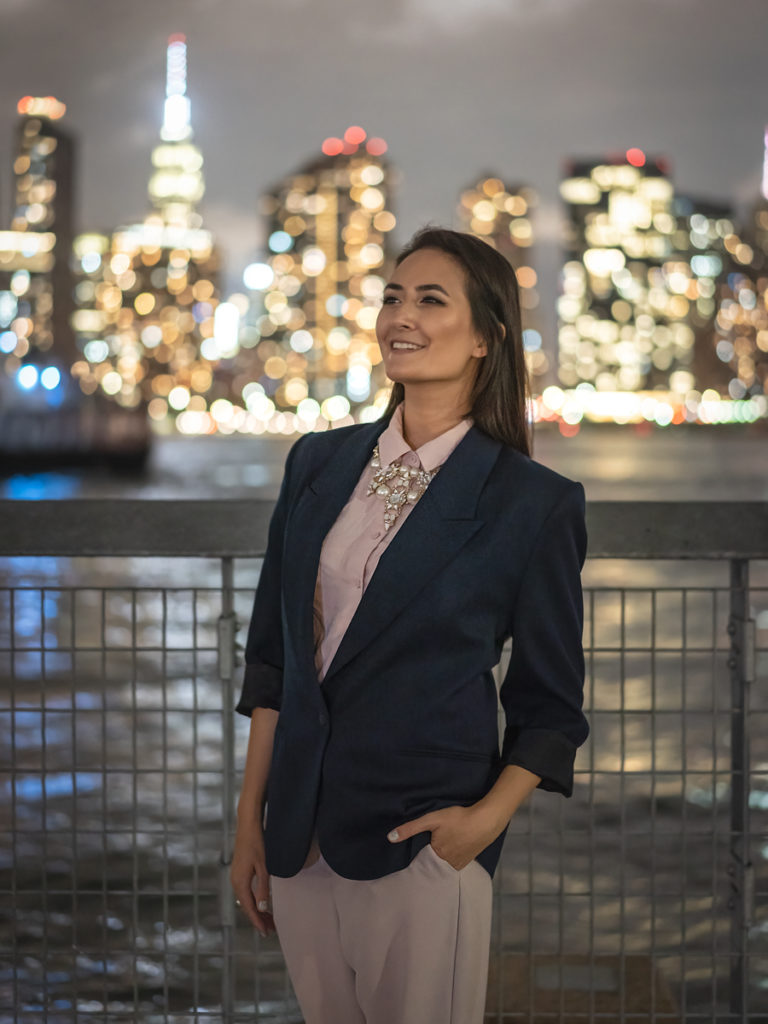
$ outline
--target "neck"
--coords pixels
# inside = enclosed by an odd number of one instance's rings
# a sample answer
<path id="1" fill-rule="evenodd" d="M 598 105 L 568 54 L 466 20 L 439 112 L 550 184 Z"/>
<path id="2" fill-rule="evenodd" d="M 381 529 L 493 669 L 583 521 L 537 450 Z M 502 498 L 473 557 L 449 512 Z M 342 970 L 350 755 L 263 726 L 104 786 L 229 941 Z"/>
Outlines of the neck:
<path id="1" fill-rule="evenodd" d="M 403 436 L 411 448 L 415 450 L 456 425 L 469 414 L 469 403 L 464 391 L 453 388 L 449 394 L 445 382 L 439 384 L 431 383 L 423 385 L 406 384 L 403 405 Z"/>

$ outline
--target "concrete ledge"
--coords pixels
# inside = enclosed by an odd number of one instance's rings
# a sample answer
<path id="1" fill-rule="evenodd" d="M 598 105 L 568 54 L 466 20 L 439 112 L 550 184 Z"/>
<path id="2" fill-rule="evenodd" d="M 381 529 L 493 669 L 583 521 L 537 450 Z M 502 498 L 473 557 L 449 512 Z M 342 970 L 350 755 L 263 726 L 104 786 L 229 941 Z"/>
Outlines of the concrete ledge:
<path id="1" fill-rule="evenodd" d="M 587 508 L 587 524 L 589 540 L 589 558 L 663 559 L 768 559 L 768 502 L 663 502 L 591 502 Z"/>

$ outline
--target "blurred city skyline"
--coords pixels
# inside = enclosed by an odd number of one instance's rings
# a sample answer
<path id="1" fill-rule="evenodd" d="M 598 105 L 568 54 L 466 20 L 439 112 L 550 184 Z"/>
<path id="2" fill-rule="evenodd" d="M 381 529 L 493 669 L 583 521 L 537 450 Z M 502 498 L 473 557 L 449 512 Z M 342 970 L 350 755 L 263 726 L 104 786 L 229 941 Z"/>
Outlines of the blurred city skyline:
<path id="1" fill-rule="evenodd" d="M 708 37 L 685 22 L 683 37 L 675 39 L 675 20 L 690 3 L 680 0 L 655 45 L 631 28 L 639 5 L 617 5 L 599 32 L 601 103 L 584 102 L 599 79 L 584 71 L 587 96 L 565 102 L 562 82 L 582 73 L 579 44 L 603 0 L 575 0 L 567 7 L 549 0 L 532 11 L 514 4 L 468 7 L 455 0 L 440 14 L 420 0 L 403 1 L 385 26 L 370 27 L 371 54 L 389 45 L 393 70 L 407 48 L 426 77 L 418 100 L 397 108 L 392 130 L 417 132 L 416 148 L 448 114 L 456 128 L 435 150 L 442 172 L 431 171 L 436 196 L 450 175 L 451 213 L 408 220 L 410 146 L 401 155 L 375 126 L 336 122 L 322 138 L 297 115 L 307 109 L 275 74 L 254 117 L 280 109 L 287 129 L 280 143 L 254 153 L 246 90 L 229 95 L 218 119 L 233 128 L 236 144 L 226 151 L 234 187 L 214 192 L 221 145 L 208 155 L 203 144 L 215 93 L 205 88 L 201 119 L 195 90 L 223 60 L 215 41 L 200 33 L 198 76 L 188 24 L 201 14 L 199 2 L 167 40 L 163 104 L 160 75 L 146 73 L 156 98 L 151 158 L 139 168 L 131 158 L 143 150 L 130 121 L 120 123 L 113 150 L 122 157 L 120 174 L 102 171 L 111 196 L 109 223 L 95 224 L 81 208 L 94 123 L 78 128 L 68 91 L 51 92 L 54 77 L 42 55 L 51 20 L 40 22 L 24 84 L 48 82 L 19 101 L 8 232 L 0 232 L 2 395 L 14 430 L 28 437 L 36 405 L 82 421 L 90 394 L 112 399 L 111 424 L 130 422 L 144 438 L 147 420 L 190 434 L 308 430 L 378 417 L 389 395 L 374 329 L 382 289 L 399 245 L 424 222 L 449 224 L 486 239 L 511 261 L 520 281 L 526 360 L 533 379 L 532 418 L 558 419 L 561 431 L 576 432 L 582 419 L 669 423 L 750 421 L 767 415 L 768 134 L 761 123 L 745 190 L 734 176 L 729 195 L 695 188 L 676 174 L 676 154 L 708 135 L 713 154 L 725 126 L 751 112 L 742 104 L 718 122 L 715 99 L 731 96 L 735 73 L 712 51 L 712 71 L 692 83 L 682 74 L 694 39 L 695 68 L 706 62 Z M 552 77 L 531 76 L 531 91 L 502 110 L 522 135 L 538 127 L 528 172 L 510 165 L 488 155 L 511 136 L 487 130 L 506 81 L 525 67 L 485 59 L 498 74 L 466 126 L 452 105 L 445 61 L 434 81 L 428 74 L 439 36 L 446 54 L 461 33 L 467 52 L 464 107 L 472 94 L 477 55 L 469 45 L 482 27 L 510 35 L 510 55 L 519 44 L 514 22 L 533 33 L 572 22 L 577 8 L 584 12 L 570 49 L 577 61 L 560 74 L 558 119 L 550 126 L 540 113 L 552 102 Z M 685 121 L 670 148 L 659 145 L 679 91 L 710 92 L 711 124 Z M 252 176 L 256 194 L 239 207 L 234 181 L 244 165 L 258 172 L 300 135 L 305 159 L 276 168 L 269 185 Z M 679 80 L 671 84 L 655 128 L 643 136 L 639 128 L 661 86 L 645 72 L 675 44 Z M 358 65 L 363 83 L 353 104 L 358 111 L 369 106 L 378 68 L 361 69 L 357 9 L 338 28 L 352 46 L 339 75 Z M 293 33 L 274 35 L 274 47 L 252 73 L 258 78 L 311 28 L 315 13 L 296 3 Z M 295 83 L 310 96 L 324 71 L 321 32 Z M 576 122 L 592 125 L 597 113 L 606 141 L 598 152 L 567 143 Z M 134 214 L 127 171 L 148 184 L 141 211 Z M 548 147 L 559 181 L 555 196 L 547 190 L 550 166 L 533 170 Z M 239 229 L 217 225 L 223 194 Z M 447 154 L 456 146 L 474 161 L 473 175 Z M 121 15 L 117 11 L 97 51 L 109 50 Z M 45 429 L 59 444 L 62 418 L 45 417 Z M 111 79 L 95 73 L 90 92 L 101 98 Z M 77 33 L 79 2 L 72 0 L 66 30 Z M 93 52 L 104 26 L 80 31 Z M 231 81 L 243 75 L 235 42 Z M 627 112 L 627 83 L 635 84 L 635 106 Z M 429 161 L 416 181 L 416 193 L 429 177 Z M 221 0 L 217 8 L 235 10 L 238 0 Z M 113 78 L 128 74 L 116 58 Z M 488 58 L 499 40 L 482 42 Z M 48 0 L 30 0 L 43 13 Z M 478 145 L 460 145 L 480 133 Z M 89 106 L 95 119 L 106 107 Z"/>
<path id="2" fill-rule="evenodd" d="M 393 199 L 398 245 L 425 221 L 453 224 L 459 191 L 484 170 L 533 185 L 540 195 L 536 239 L 543 291 L 553 293 L 560 246 L 562 209 L 557 187 L 568 157 L 614 152 L 634 146 L 669 160 L 672 178 L 680 192 L 746 206 L 759 195 L 763 132 L 768 113 L 763 37 L 757 31 L 765 11 L 759 0 L 742 0 L 728 5 L 700 0 L 607 3 L 603 0 L 541 0 L 536 6 L 508 0 L 405 0 L 384 11 L 365 1 L 348 8 L 336 2 L 252 5 L 245 0 L 165 0 L 104 8 L 82 0 L 2 0 L 3 37 L 15 41 L 0 66 L 0 199 L 5 221 L 11 198 L 9 177 L 17 103 L 22 94 L 55 95 L 67 104 L 66 125 L 80 141 L 76 221 L 79 230 L 108 229 L 146 215 L 146 183 L 161 116 L 164 48 L 169 33 L 185 32 L 189 46 L 189 85 L 195 141 L 205 155 L 207 189 L 200 211 L 222 250 L 225 286 L 240 287 L 242 270 L 262 250 L 266 240 L 258 197 L 287 171 L 318 154 L 323 138 L 357 122 L 386 139 L 399 179 Z M 554 330 L 554 310 L 546 309 L 545 331 Z"/>

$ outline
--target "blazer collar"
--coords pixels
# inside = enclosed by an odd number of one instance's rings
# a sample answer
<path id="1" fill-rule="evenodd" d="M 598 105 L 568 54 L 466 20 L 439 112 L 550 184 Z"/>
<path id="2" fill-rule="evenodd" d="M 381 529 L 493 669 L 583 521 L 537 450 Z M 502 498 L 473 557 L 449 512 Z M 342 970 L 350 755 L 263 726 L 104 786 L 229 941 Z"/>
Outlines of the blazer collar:
<path id="1" fill-rule="evenodd" d="M 378 420 L 372 423 L 351 429 L 348 435 L 321 468 L 317 475 L 308 483 L 309 490 L 314 494 L 328 499 L 325 507 L 329 514 L 335 508 L 332 523 L 347 501 L 366 465 L 370 459 L 377 439 L 388 425 L 388 420 Z"/>
<path id="2" fill-rule="evenodd" d="M 474 423 L 468 416 L 451 428 L 432 440 L 425 443 L 415 450 L 422 467 L 428 472 L 443 464 Z M 379 437 L 379 450 L 382 468 L 393 462 L 412 450 L 403 434 L 403 403 L 400 403 L 396 408 L 387 426 Z"/>
<path id="3" fill-rule="evenodd" d="M 455 448 L 383 553 L 323 681 L 322 690 L 327 697 L 333 690 L 333 676 L 380 634 L 415 599 L 423 588 L 459 551 L 484 524 L 476 515 L 480 495 L 502 446 L 473 426 Z M 371 455 L 377 437 L 386 428 L 386 421 L 377 421 L 351 431 L 311 481 L 290 515 L 284 555 L 285 606 L 290 636 L 298 648 L 299 657 L 314 677 L 313 600 L 322 542 L 347 501 Z"/>
<path id="4" fill-rule="evenodd" d="M 430 484 L 419 504 L 429 495 L 433 499 L 442 518 L 453 519 L 474 518 L 482 487 L 499 454 L 501 443 L 491 438 L 473 425 L 452 452 Z M 324 510 L 323 522 L 330 518 L 329 529 L 348 500 L 371 456 L 376 441 L 389 422 L 379 420 L 350 434 L 308 485 L 313 494 L 330 498 Z M 398 532 L 402 532 L 415 513 L 415 508 Z"/>

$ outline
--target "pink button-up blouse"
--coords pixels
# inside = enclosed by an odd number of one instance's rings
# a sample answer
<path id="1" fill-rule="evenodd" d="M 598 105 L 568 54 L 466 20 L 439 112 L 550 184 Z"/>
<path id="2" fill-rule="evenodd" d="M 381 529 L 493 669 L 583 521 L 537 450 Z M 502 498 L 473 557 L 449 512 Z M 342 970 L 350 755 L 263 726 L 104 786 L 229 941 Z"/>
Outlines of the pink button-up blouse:
<path id="1" fill-rule="evenodd" d="M 376 494 L 366 494 L 374 472 L 369 463 L 364 470 L 350 498 L 327 535 L 322 546 L 314 599 L 314 628 L 315 664 L 319 680 L 323 680 L 383 552 L 414 506 L 407 503 L 389 530 L 384 527 L 384 500 Z M 379 437 L 379 449 L 382 469 L 398 458 L 405 465 L 431 471 L 443 464 L 470 428 L 473 421 L 467 418 L 414 451 L 404 439 L 402 431 L 402 402 L 395 411 L 388 425 Z"/>

